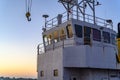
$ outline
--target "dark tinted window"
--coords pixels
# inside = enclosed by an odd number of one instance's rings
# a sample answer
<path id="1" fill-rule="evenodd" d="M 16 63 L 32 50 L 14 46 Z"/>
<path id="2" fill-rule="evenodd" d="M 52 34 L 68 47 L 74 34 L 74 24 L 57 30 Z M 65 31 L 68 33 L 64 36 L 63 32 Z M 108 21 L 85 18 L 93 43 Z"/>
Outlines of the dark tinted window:
<path id="1" fill-rule="evenodd" d="M 103 31 L 103 41 L 106 43 L 110 43 L 110 33 Z"/>
<path id="2" fill-rule="evenodd" d="M 91 30 L 91 28 L 90 27 L 86 27 L 85 25 L 84 30 L 84 37 L 90 38 Z"/>
<path id="3" fill-rule="evenodd" d="M 115 42 L 116 38 L 115 34 L 111 34 L 111 43 L 115 45 L 116 41 Z"/>
<path id="4" fill-rule="evenodd" d="M 82 38 L 82 26 L 75 24 L 75 29 L 76 35 L 77 37 Z"/>
<path id="5" fill-rule="evenodd" d="M 95 29 L 93 29 L 93 40 L 97 41 L 101 41 L 101 32 L 99 30 Z"/>
<path id="6" fill-rule="evenodd" d="M 86 27 L 85 25 L 84 30 L 84 44 L 86 45 L 90 45 L 91 43 L 91 37 L 90 39 L 91 33 L 91 28 L 90 27 Z"/>

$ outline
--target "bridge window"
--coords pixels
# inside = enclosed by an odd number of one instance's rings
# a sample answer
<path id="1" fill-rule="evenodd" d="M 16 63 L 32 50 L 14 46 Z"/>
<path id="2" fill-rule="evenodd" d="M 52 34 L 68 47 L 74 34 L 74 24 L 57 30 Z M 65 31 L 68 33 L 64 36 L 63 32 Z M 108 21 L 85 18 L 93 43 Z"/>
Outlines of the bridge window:
<path id="1" fill-rule="evenodd" d="M 73 36 L 72 28 L 71 25 L 67 25 L 66 27 L 67 33 L 68 38 L 72 38 Z"/>
<path id="2" fill-rule="evenodd" d="M 52 44 L 52 34 L 51 34 L 50 35 L 49 34 L 47 38 L 48 40 L 48 45 Z"/>
<path id="3" fill-rule="evenodd" d="M 114 46 L 116 43 L 116 38 L 115 34 L 111 34 L 111 42 Z"/>
<path id="4" fill-rule="evenodd" d="M 43 35 L 43 37 L 45 45 L 46 47 L 48 44 L 47 35 Z"/>
<path id="5" fill-rule="evenodd" d="M 82 26 L 75 24 L 75 29 L 76 35 L 77 37 L 82 38 Z"/>
<path id="6" fill-rule="evenodd" d="M 91 29 L 93 30 L 93 40 L 97 41 L 101 41 L 101 34 L 100 30 L 95 29 Z"/>
<path id="7" fill-rule="evenodd" d="M 103 31 L 103 41 L 106 43 L 110 43 L 110 33 Z"/>
<path id="8" fill-rule="evenodd" d="M 84 30 L 84 44 L 86 45 L 90 45 L 91 43 L 91 38 L 90 40 L 91 32 L 91 28 L 90 27 L 86 27 L 85 25 Z"/>
<path id="9" fill-rule="evenodd" d="M 59 31 L 57 29 L 56 32 L 55 30 L 53 34 L 54 36 L 54 40 L 55 44 L 57 42 L 59 42 Z"/>
<path id="10" fill-rule="evenodd" d="M 60 31 L 60 40 L 62 40 L 66 39 L 65 31 L 63 27 Z"/>

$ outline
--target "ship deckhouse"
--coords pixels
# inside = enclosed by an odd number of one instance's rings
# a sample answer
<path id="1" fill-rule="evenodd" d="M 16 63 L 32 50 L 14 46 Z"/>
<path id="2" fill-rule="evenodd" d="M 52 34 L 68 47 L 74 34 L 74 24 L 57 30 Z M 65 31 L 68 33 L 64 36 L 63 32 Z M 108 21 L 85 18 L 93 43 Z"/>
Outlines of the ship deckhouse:
<path id="1" fill-rule="evenodd" d="M 94 16 L 86 14 L 80 16 L 81 13 L 78 11 L 79 7 L 77 10 L 73 10 L 73 8 L 76 4 L 78 8 L 78 6 L 75 2 L 71 2 L 71 4 L 69 0 L 59 0 L 64 6 L 65 7 L 66 5 L 67 12 L 67 13 L 60 14 L 56 17 L 48 21 L 46 19 L 49 15 L 43 15 L 43 17 L 45 17 L 45 26 L 42 33 L 43 37 L 43 44 L 39 44 L 38 47 L 37 64 L 38 80 L 120 80 L 120 68 L 119 63 L 118 50 L 116 42 L 116 38 L 117 34 L 113 29 L 112 20 L 100 19 L 102 18 L 95 17 L 94 6 L 93 7 Z M 89 4 L 90 7 L 91 4 L 95 5 L 95 3 L 90 2 L 87 0 L 81 0 L 85 5 Z M 99 2 L 96 3 L 99 5 Z M 71 11 L 73 12 L 71 14 L 70 10 Z M 74 0 L 72 1 L 76 1 L 78 0 Z M 68 3 L 70 6 L 67 5 Z"/>

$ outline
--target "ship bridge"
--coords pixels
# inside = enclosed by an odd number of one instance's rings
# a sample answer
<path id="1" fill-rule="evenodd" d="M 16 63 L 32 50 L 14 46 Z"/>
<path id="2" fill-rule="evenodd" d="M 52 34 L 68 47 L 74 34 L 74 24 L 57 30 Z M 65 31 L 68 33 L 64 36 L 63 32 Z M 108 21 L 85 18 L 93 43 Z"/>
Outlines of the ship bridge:
<path id="1" fill-rule="evenodd" d="M 96 17 L 96 22 L 97 23 L 93 24 L 93 16 L 91 15 L 86 14 L 87 17 L 85 17 L 85 22 L 82 17 L 83 16 L 78 17 L 74 15 L 76 14 L 72 14 L 72 18 L 71 16 L 70 20 L 67 20 L 66 15 L 68 14 L 62 13 L 64 14 L 60 14 L 56 17 L 46 22 L 46 28 L 43 28 L 43 30 L 44 30 L 42 34 L 43 34 L 43 38 L 45 50 L 46 51 L 50 50 L 50 48 L 52 49 L 58 47 L 63 46 L 63 47 L 68 45 L 74 45 L 72 44 L 81 45 L 79 44 L 84 45 L 82 44 L 87 45 L 92 45 L 90 46 L 94 45 L 94 42 L 105 44 L 112 45 L 110 46 L 115 46 L 116 42 L 115 39 L 116 41 L 116 35 L 117 35 L 115 31 L 113 29 L 113 25 L 110 23 L 106 21 L 109 21 L 101 18 Z M 64 45 L 63 44 L 64 42 Z"/>
<path id="2" fill-rule="evenodd" d="M 39 44 L 38 56 L 40 54 L 50 54 L 49 52 L 62 49 L 61 53 L 62 51 L 64 67 L 82 67 L 101 68 L 116 68 L 116 56 L 117 52 L 116 41 L 116 33 L 112 28 L 111 24 L 107 22 L 107 20 L 96 17 L 97 21 L 96 24 L 92 24 L 92 17 L 91 15 L 87 15 L 87 16 L 91 16 L 91 19 L 87 17 L 87 18 L 84 19 L 88 21 L 84 21 L 81 19 L 76 17 L 72 17 L 70 20 L 66 20 L 61 17 L 64 16 L 65 12 L 64 14 L 60 14 L 55 18 L 54 18 L 49 21 L 47 21 L 46 25 L 47 25 L 45 30 L 43 29 L 44 30 L 42 34 L 43 34 L 43 43 L 41 48 Z M 57 21 L 54 20 L 56 19 Z"/>
<path id="3" fill-rule="evenodd" d="M 37 65 L 38 79 L 43 80 L 94 80 L 115 80 L 113 79 L 118 80 L 120 79 L 116 79 L 117 73 L 118 73 L 120 77 L 120 67 L 119 63 L 118 50 L 116 42 L 116 38 L 117 34 L 113 29 L 113 25 L 112 20 L 103 19 L 101 18 L 86 14 L 81 15 L 81 12 L 77 10 L 69 9 L 70 6 L 67 7 L 69 12 L 65 12 L 50 20 L 47 20 L 48 15 L 42 15 L 45 19 L 45 26 L 44 26 L 42 34 L 43 38 L 43 43 L 38 45 L 37 50 Z M 110 78 L 112 76 L 115 78 Z M 81 0 L 84 1 L 88 1 L 86 0 Z M 63 4 L 64 4 L 64 0 L 63 0 Z M 67 2 L 68 4 L 71 2 Z M 70 1 L 68 0 L 66 0 L 66 1 Z"/>

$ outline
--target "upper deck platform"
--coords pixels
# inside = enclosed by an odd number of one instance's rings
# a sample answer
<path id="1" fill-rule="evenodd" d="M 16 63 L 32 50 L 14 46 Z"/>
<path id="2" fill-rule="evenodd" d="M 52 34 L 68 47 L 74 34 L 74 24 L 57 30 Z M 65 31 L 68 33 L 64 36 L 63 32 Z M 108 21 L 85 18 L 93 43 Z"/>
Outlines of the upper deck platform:
<path id="1" fill-rule="evenodd" d="M 62 22 L 61 20 L 62 23 L 61 24 L 65 22 L 70 20 L 73 19 L 79 20 L 82 21 L 89 23 L 94 24 L 94 19 L 93 21 L 94 16 L 87 14 L 86 13 L 83 17 L 81 14 L 81 12 L 74 10 L 73 9 L 71 14 L 70 12 L 70 19 L 68 20 L 67 17 L 67 12 L 65 12 L 59 15 L 62 15 L 62 20 L 61 18 Z M 96 25 L 108 28 L 113 29 L 113 25 L 112 20 L 103 19 L 98 17 L 95 17 L 95 25 Z M 46 21 L 45 25 L 46 23 L 46 30 L 48 30 L 57 26 L 58 26 L 58 21 L 57 16 L 55 17 L 50 20 Z"/>

